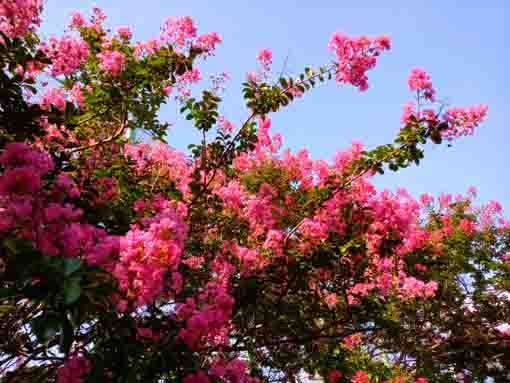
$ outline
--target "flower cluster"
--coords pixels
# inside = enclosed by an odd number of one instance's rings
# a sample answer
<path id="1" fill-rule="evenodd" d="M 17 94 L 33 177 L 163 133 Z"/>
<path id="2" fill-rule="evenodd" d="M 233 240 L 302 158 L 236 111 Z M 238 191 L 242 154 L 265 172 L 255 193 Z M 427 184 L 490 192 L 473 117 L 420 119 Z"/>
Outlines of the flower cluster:
<path id="1" fill-rule="evenodd" d="M 486 105 L 481 104 L 466 108 L 449 108 L 446 112 L 444 117 L 449 126 L 448 130 L 443 133 L 448 138 L 454 138 L 473 134 L 474 130 L 486 117 L 488 109 Z"/>
<path id="2" fill-rule="evenodd" d="M 51 61 L 51 75 L 56 76 L 63 75 L 68 76 L 81 66 L 82 63 L 87 59 L 89 54 L 88 45 L 80 38 L 74 38 L 67 36 L 65 36 L 59 39 L 52 38 L 42 46 L 42 49 Z"/>
<path id="3" fill-rule="evenodd" d="M 134 59 L 139 60 L 146 55 L 150 55 L 154 54 L 161 49 L 161 44 L 159 40 L 152 38 L 145 42 L 139 42 L 135 43 L 133 48 L 134 50 Z"/>
<path id="4" fill-rule="evenodd" d="M 430 103 L 434 101 L 436 91 L 433 87 L 430 77 L 423 69 L 415 68 L 411 72 L 408 78 L 408 84 L 410 91 L 417 91 L 417 96 L 418 106 L 413 102 L 408 102 L 404 104 L 401 119 L 402 124 L 409 124 L 413 119 L 418 120 L 425 119 L 430 126 L 436 126 L 442 123 L 446 124 L 447 128 L 441 131 L 441 135 L 448 140 L 452 140 L 461 136 L 472 135 L 475 129 L 486 117 L 489 108 L 483 104 L 473 106 L 466 108 L 450 107 L 442 115 L 431 108 L 422 109 L 422 105 L 425 101 Z"/>
<path id="5" fill-rule="evenodd" d="M 122 26 L 117 29 L 117 32 L 120 38 L 126 40 L 130 40 L 132 36 L 132 33 L 129 27 L 127 26 Z"/>
<path id="6" fill-rule="evenodd" d="M 177 99 L 185 99 L 191 95 L 190 85 L 195 84 L 201 80 L 201 73 L 199 69 L 194 68 L 187 71 L 181 75 L 177 77 L 176 81 L 176 85 L 178 90 L 179 96 L 177 96 Z"/>
<path id="7" fill-rule="evenodd" d="M 191 180 L 191 170 L 188 161 L 182 153 L 164 144 L 156 144 L 152 145 L 144 144 L 139 144 L 135 145 L 125 145 L 125 153 L 127 157 L 135 161 L 135 170 L 140 174 L 151 172 L 157 177 L 172 181 L 183 194 L 187 193 L 189 183 Z"/>
<path id="8" fill-rule="evenodd" d="M 66 105 L 66 99 L 65 92 L 63 88 L 51 88 L 44 93 L 39 101 L 39 104 L 43 110 L 44 109 L 49 110 L 51 106 L 63 111 Z"/>
<path id="9" fill-rule="evenodd" d="M 338 83 L 349 83 L 363 91 L 368 90 L 368 79 L 366 72 L 375 67 L 377 61 L 377 57 L 383 52 L 390 49 L 390 39 L 386 36 L 380 36 L 373 38 L 364 36 L 357 38 L 351 38 L 339 32 L 335 32 L 332 36 L 328 46 L 331 51 L 336 55 L 336 79 Z"/>
<path id="10" fill-rule="evenodd" d="M 40 14 L 44 0 L 0 0 L 0 31 L 12 38 L 24 36 L 28 32 L 33 30 L 41 23 Z"/>
<path id="11" fill-rule="evenodd" d="M 160 36 L 162 41 L 166 43 L 174 45 L 179 48 L 183 48 L 187 45 L 191 44 L 191 39 L 196 37 L 197 30 L 194 24 L 193 19 L 189 16 L 182 17 L 170 17 L 166 19 L 163 25 Z"/>
<path id="12" fill-rule="evenodd" d="M 228 345 L 231 326 L 230 322 L 235 301 L 229 293 L 229 279 L 234 271 L 234 267 L 230 264 L 217 258 L 212 265 L 212 271 L 217 275 L 215 279 L 207 283 L 195 299 L 189 297 L 185 303 L 177 305 L 177 319 L 185 323 L 185 326 L 179 331 L 178 338 L 182 340 L 191 350 L 198 350 L 209 346 Z"/>
<path id="13" fill-rule="evenodd" d="M 215 51 L 216 45 L 222 42 L 221 38 L 217 32 L 210 32 L 199 36 L 194 44 L 194 46 L 210 54 L 211 54 Z"/>
<path id="14" fill-rule="evenodd" d="M 360 370 L 356 372 L 351 379 L 351 382 L 354 383 L 369 383 L 369 378 L 366 372 Z"/>
<path id="15" fill-rule="evenodd" d="M 57 377 L 57 383 L 80 383 L 82 376 L 88 374 L 91 369 L 91 363 L 83 356 L 73 355 L 68 359 L 62 367 L 58 370 Z"/>
<path id="16" fill-rule="evenodd" d="M 78 30 L 86 24 L 85 18 L 84 17 L 80 12 L 76 11 L 74 11 L 71 15 L 71 19 L 69 23 L 69 27 L 72 29 Z"/>
<path id="17" fill-rule="evenodd" d="M 224 134 L 228 134 L 233 132 L 232 131 L 234 130 L 234 125 L 228 120 L 223 116 L 220 116 L 218 120 L 218 121 L 220 127 L 219 128 Z"/>
<path id="18" fill-rule="evenodd" d="M 100 61 L 99 68 L 111 76 L 115 77 L 119 75 L 123 69 L 125 64 L 126 58 L 124 54 L 120 52 L 116 51 L 106 51 L 98 54 L 97 57 Z"/>
<path id="19" fill-rule="evenodd" d="M 174 293 L 178 293 L 182 287 L 182 278 L 178 271 L 188 226 L 183 221 L 183 213 L 182 208 L 176 210 L 169 201 L 159 200 L 148 207 L 158 210 L 153 216 L 142 219 L 141 223 L 133 226 L 129 232 L 121 239 L 119 260 L 116 265 L 113 273 L 119 281 L 121 289 L 126 290 L 127 297 L 133 299 L 138 307 L 152 302 L 167 289 Z M 167 281 L 167 275 L 171 275 L 171 282 Z"/>
<path id="20" fill-rule="evenodd" d="M 402 285 L 399 290 L 400 294 L 405 298 L 412 298 L 421 297 L 425 298 L 434 296 L 438 287 L 437 282 L 433 281 L 426 283 L 420 281 L 413 277 L 405 277 Z"/>
<path id="21" fill-rule="evenodd" d="M 255 383 L 257 380 L 249 376 L 248 371 L 248 367 L 247 363 L 243 360 L 239 359 L 228 360 L 224 360 L 217 358 L 213 363 L 210 369 L 209 368 L 209 373 L 211 376 L 223 381 L 230 383 Z"/>
<path id="22" fill-rule="evenodd" d="M 257 59 L 262 66 L 265 71 L 269 70 L 272 63 L 272 53 L 269 49 L 265 48 L 264 48 L 262 49 L 261 49 L 257 56 Z"/>
<path id="23" fill-rule="evenodd" d="M 11 195 L 14 199 L 19 195 L 36 193 L 41 188 L 41 177 L 46 174 L 54 168 L 54 164 L 50 156 L 46 153 L 35 150 L 31 147 L 22 143 L 13 143 L 7 145 L 0 157 L 0 164 L 4 167 L 4 172 L 0 177 L 0 193 L 6 196 Z"/>
<path id="24" fill-rule="evenodd" d="M 417 91 L 419 94 L 422 93 L 424 98 L 431 101 L 434 101 L 434 97 L 435 91 L 432 86 L 432 83 L 429 74 L 422 69 L 418 68 L 413 68 L 408 78 L 408 86 L 411 91 Z"/>
<path id="25" fill-rule="evenodd" d="M 63 173 L 58 175 L 53 185 L 48 185 L 44 190 L 42 178 L 54 169 L 54 164 L 50 156 L 46 153 L 38 151 L 27 145 L 18 143 L 7 145 L 0 158 L 0 162 L 6 171 L 0 176 L 0 208 L 2 212 L 0 223 L 0 231 L 14 230 L 19 233 L 19 237 L 29 240 L 45 255 L 50 256 L 78 257 L 82 256 L 91 263 L 102 264 L 118 247 L 118 238 L 107 236 L 104 230 L 79 222 L 83 217 L 83 211 L 75 208 L 72 204 L 62 202 L 69 197 L 74 198 L 78 197 L 80 193 L 77 186 L 70 177 Z"/>

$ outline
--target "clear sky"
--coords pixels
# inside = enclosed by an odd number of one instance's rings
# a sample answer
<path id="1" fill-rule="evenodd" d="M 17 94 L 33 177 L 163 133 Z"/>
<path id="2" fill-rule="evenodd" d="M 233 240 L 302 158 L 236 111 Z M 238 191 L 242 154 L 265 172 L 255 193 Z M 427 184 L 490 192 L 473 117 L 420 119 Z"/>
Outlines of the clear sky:
<path id="1" fill-rule="evenodd" d="M 201 68 L 204 74 L 227 70 L 231 75 L 221 112 L 238 125 L 246 115 L 240 91 L 246 72 L 255 68 L 255 57 L 260 48 L 267 47 L 273 51 L 273 66 L 275 73 L 285 69 L 287 74 L 296 74 L 308 65 L 318 66 L 331 60 L 326 46 L 332 32 L 339 31 L 352 35 L 367 35 L 388 34 L 392 40 L 392 50 L 381 57 L 375 70 L 369 72 L 370 89 L 363 94 L 347 86 L 339 87 L 333 82 L 324 84 L 281 112 L 273 115 L 273 131 L 282 133 L 285 146 L 295 150 L 306 146 L 313 158 L 330 159 L 336 150 L 346 147 L 354 139 L 363 142 L 368 147 L 390 142 L 398 130 L 402 104 L 412 97 L 407 90 L 406 79 L 411 67 L 420 66 L 429 72 L 440 99 L 456 107 L 486 102 L 489 106 L 489 118 L 472 137 L 460 139 L 450 149 L 445 146 L 428 146 L 425 159 L 419 167 L 386 174 L 375 179 L 376 185 L 393 189 L 399 186 L 406 187 L 414 196 L 426 191 L 436 195 L 442 192 L 464 193 L 471 184 L 478 187 L 480 201 L 498 200 L 508 209 L 510 201 L 509 103 L 510 33 L 510 0 L 393 0 L 385 1 L 369 0 L 357 1 L 327 0 L 316 1 L 264 0 L 243 1 L 225 0 L 137 0 L 95 0 L 109 15 L 108 24 L 113 27 L 128 25 L 132 27 L 135 39 L 142 40 L 159 35 L 159 27 L 166 16 L 193 16 L 200 32 L 217 31 L 224 40 L 215 57 L 210 58 Z M 42 31 L 45 36 L 61 34 L 72 10 L 89 11 L 93 2 L 86 0 L 46 0 Z M 169 144 L 183 149 L 193 139 L 192 130 L 185 120 L 177 116 L 175 103 L 163 107 L 161 117 L 176 124 L 169 133 Z"/>

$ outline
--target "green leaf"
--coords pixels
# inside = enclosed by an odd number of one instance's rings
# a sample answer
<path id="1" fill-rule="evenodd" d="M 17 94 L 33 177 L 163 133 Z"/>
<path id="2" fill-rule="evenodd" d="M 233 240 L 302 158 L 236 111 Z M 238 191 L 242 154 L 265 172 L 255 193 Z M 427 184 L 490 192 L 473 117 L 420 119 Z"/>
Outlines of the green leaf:
<path id="1" fill-rule="evenodd" d="M 10 288 L 0 288 L 0 299 L 3 299 L 14 295 L 19 292 L 18 291 L 17 288 L 13 287 L 8 287 Z"/>
<path id="2" fill-rule="evenodd" d="M 81 294 L 81 278 L 79 275 L 78 277 L 74 277 L 68 280 L 64 284 L 64 301 L 66 305 L 70 305 L 76 302 L 80 298 Z"/>
<path id="3" fill-rule="evenodd" d="M 65 258 L 64 263 L 63 272 L 66 277 L 69 276 L 81 268 L 81 261 L 77 258 Z"/>
<path id="4" fill-rule="evenodd" d="M 62 326 L 60 318 L 56 313 L 44 313 L 32 320 L 31 324 L 35 334 L 41 343 L 45 343 L 56 335 L 62 330 Z"/>

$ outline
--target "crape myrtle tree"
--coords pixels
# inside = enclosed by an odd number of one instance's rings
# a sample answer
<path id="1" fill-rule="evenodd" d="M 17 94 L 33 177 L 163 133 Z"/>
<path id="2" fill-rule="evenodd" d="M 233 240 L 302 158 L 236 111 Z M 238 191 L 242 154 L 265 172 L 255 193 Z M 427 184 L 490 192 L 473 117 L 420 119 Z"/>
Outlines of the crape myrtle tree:
<path id="1" fill-rule="evenodd" d="M 305 69 L 302 74 L 276 78 L 271 73 L 272 51 L 263 48 L 257 56 L 258 70 L 250 72 L 242 85 L 247 118 L 237 127 L 220 114 L 221 91 L 227 74 L 218 74 L 195 98 L 189 88 L 201 80 L 200 63 L 212 54 L 221 40 L 217 33 L 199 34 L 191 17 L 170 17 L 164 22 L 159 38 L 133 43 L 130 28 L 106 29 L 104 12 L 94 6 L 90 18 L 75 12 L 65 34 L 42 42 L 36 34 L 43 0 L 0 0 L 0 381 L 5 382 L 164 382 L 209 383 L 301 382 L 315 377 L 331 383 L 406 382 L 508 382 L 510 378 L 510 332 L 505 324 L 510 316 L 510 224 L 497 201 L 476 206 L 474 187 L 464 195 L 412 198 L 405 190 L 377 191 L 370 181 L 373 176 L 420 163 L 426 145 L 452 144 L 458 137 L 470 135 L 487 114 L 486 105 L 458 108 L 439 105 L 428 73 L 413 68 L 407 82 L 413 102 L 406 103 L 394 142 L 368 150 L 356 142 L 329 161 L 311 159 L 306 151 L 280 151 L 281 136 L 270 133 L 271 116 L 327 79 L 365 91 L 368 87 L 367 74 L 390 45 L 388 37 L 351 37 L 335 32 L 328 45 L 333 60 L 326 66 Z M 157 118 L 161 105 L 174 101 L 203 139 L 191 145 L 188 156 L 163 142 L 168 125 Z M 134 130 L 150 136 L 150 143 L 136 142 Z"/>

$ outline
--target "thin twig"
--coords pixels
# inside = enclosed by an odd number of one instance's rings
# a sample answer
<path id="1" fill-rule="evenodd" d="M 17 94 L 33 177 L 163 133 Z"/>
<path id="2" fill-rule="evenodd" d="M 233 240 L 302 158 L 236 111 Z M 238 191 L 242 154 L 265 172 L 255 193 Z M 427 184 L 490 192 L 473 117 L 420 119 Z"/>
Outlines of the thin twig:
<path id="1" fill-rule="evenodd" d="M 70 154 L 81 151 L 93 148 L 113 141 L 120 137 L 124 132 L 128 124 L 128 114 L 127 108 L 122 111 L 121 121 L 119 128 L 114 134 L 105 140 L 99 141 L 93 144 L 81 146 L 70 150 L 69 151 Z"/>

